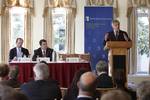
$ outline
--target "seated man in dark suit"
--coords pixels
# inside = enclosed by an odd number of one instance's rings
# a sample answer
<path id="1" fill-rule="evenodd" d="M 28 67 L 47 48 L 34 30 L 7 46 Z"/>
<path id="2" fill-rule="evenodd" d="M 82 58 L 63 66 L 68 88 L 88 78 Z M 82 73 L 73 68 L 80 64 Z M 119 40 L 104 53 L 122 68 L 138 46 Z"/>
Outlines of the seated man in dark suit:
<path id="1" fill-rule="evenodd" d="M 97 80 L 97 88 L 112 88 L 113 86 L 113 82 L 111 77 L 109 75 L 108 77 L 107 71 L 108 67 L 106 62 L 104 61 L 99 61 L 96 65 L 96 70 L 98 75 Z"/>
<path id="2" fill-rule="evenodd" d="M 91 72 L 87 72 L 83 74 L 82 75 L 80 78 L 79 82 L 77 83 L 79 90 L 79 94 L 77 98 L 77 100 L 94 100 L 94 97 L 93 96 L 95 95 L 96 85 L 96 76 Z"/>
<path id="3" fill-rule="evenodd" d="M 16 47 L 12 48 L 9 53 L 9 61 L 16 61 L 18 57 L 25 57 L 23 56 L 28 57 L 29 56 L 29 52 L 28 49 L 22 47 L 23 43 L 23 39 L 21 38 L 17 38 L 16 41 Z"/>
<path id="4" fill-rule="evenodd" d="M 39 63 L 35 65 L 33 69 L 34 75 L 35 75 L 34 79 L 35 80 L 22 85 L 21 88 L 22 92 L 28 96 L 29 100 L 53 100 L 57 99 L 55 100 L 60 100 L 62 96 L 61 95 L 61 91 L 58 85 L 57 81 L 50 79 L 49 78 L 49 69 L 47 65 L 43 63 Z"/>
<path id="5" fill-rule="evenodd" d="M 120 22 L 117 20 L 113 20 L 112 22 L 112 26 L 113 30 L 109 32 L 108 31 L 105 35 L 104 43 L 103 43 L 105 47 L 106 42 L 109 41 L 131 41 L 131 40 L 128 36 L 127 32 L 120 30 Z"/>
<path id="6" fill-rule="evenodd" d="M 48 47 L 47 45 L 47 41 L 44 39 L 43 39 L 39 41 L 40 47 L 41 48 L 39 48 L 35 50 L 34 49 L 34 54 L 32 60 L 35 61 L 36 61 L 37 57 L 49 57 L 51 62 L 52 60 L 52 54 L 54 50 Z"/>

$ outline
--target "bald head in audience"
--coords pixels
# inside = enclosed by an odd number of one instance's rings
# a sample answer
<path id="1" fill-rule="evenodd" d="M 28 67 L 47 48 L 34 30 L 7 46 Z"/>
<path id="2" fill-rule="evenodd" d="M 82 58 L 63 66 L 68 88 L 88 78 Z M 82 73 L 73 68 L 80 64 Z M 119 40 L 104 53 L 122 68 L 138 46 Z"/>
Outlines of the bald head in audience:
<path id="1" fill-rule="evenodd" d="M 131 100 L 130 96 L 125 92 L 121 90 L 113 90 L 111 91 L 110 91 L 105 94 L 101 97 L 101 100 Z"/>
<path id="2" fill-rule="evenodd" d="M 96 76 L 91 72 L 87 72 L 83 74 L 80 78 L 79 82 L 78 83 L 79 91 L 79 95 L 83 95 L 92 96 L 92 92 L 95 91 L 96 87 Z"/>

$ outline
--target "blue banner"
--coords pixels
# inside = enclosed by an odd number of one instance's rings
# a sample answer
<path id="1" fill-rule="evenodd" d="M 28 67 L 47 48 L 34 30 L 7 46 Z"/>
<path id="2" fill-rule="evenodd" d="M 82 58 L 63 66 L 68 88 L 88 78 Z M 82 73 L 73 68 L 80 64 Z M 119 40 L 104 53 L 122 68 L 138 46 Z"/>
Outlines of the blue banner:
<path id="1" fill-rule="evenodd" d="M 105 33 L 111 30 L 112 29 L 111 24 L 113 17 L 113 8 L 111 7 L 85 7 L 84 10 L 84 21 L 85 31 L 84 29 L 85 34 L 84 36 L 85 40 L 84 43 L 85 43 L 84 47 L 85 53 L 90 53 L 91 57 L 91 64 L 92 70 L 95 70 L 95 66 L 98 61 L 100 60 L 104 60 L 108 61 L 108 59 L 107 52 L 103 50 L 104 46 L 103 47 L 103 42 Z"/>

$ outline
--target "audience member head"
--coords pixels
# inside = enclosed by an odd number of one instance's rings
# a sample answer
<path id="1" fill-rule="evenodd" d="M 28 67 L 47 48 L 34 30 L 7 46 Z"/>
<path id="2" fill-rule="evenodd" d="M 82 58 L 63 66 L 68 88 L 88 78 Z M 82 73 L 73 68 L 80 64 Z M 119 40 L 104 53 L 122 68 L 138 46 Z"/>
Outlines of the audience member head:
<path id="1" fill-rule="evenodd" d="M 40 63 L 43 63 L 47 65 L 49 64 L 45 61 L 44 60 L 40 61 Z"/>
<path id="2" fill-rule="evenodd" d="M 94 91 L 96 90 L 96 76 L 91 72 L 87 72 L 83 74 L 82 74 L 78 83 L 79 91 L 79 95 L 83 95 L 92 96 Z"/>
<path id="3" fill-rule="evenodd" d="M 0 64 L 0 76 L 1 80 L 5 79 L 6 76 L 8 76 L 9 70 L 9 68 L 7 64 Z"/>
<path id="4" fill-rule="evenodd" d="M 18 76 L 19 72 L 19 70 L 18 66 L 13 65 L 13 66 L 8 67 L 10 68 L 9 74 L 8 75 L 9 79 L 15 79 L 16 80 Z"/>
<path id="5" fill-rule="evenodd" d="M 113 90 L 106 93 L 107 94 L 102 95 L 101 100 L 131 100 L 131 97 L 125 92 L 121 90 Z"/>
<path id="6" fill-rule="evenodd" d="M 43 63 L 37 63 L 33 68 L 34 73 L 35 77 L 35 80 L 44 80 L 49 78 L 49 69 L 47 65 Z"/>
<path id="7" fill-rule="evenodd" d="M 148 93 L 143 94 L 143 95 L 140 100 L 150 100 L 150 92 Z"/>
<path id="8" fill-rule="evenodd" d="M 142 100 L 143 96 L 147 94 L 147 97 L 149 93 L 150 95 L 150 81 L 144 81 L 140 83 L 137 87 L 137 96 L 139 100 Z"/>
<path id="9" fill-rule="evenodd" d="M 17 38 L 16 41 L 16 47 L 21 48 L 23 44 L 23 39 L 21 38 Z"/>
<path id="10" fill-rule="evenodd" d="M 112 27 L 114 31 L 119 31 L 120 27 L 120 22 L 117 20 L 113 20 L 112 23 Z"/>
<path id="11" fill-rule="evenodd" d="M 0 83 L 0 100 L 28 100 L 28 98 L 23 94 L 17 91 L 12 88 L 5 85 L 1 85 Z"/>
<path id="12" fill-rule="evenodd" d="M 41 47 L 41 49 L 46 50 L 47 48 L 47 41 L 45 39 L 41 39 L 39 42 L 39 43 Z"/>
<path id="13" fill-rule="evenodd" d="M 106 62 L 101 60 L 96 64 L 96 70 L 98 75 L 102 72 L 107 72 L 108 66 Z"/>
<path id="14" fill-rule="evenodd" d="M 71 85 L 72 88 L 78 88 L 77 85 L 78 81 L 79 83 L 80 78 L 83 73 L 87 72 L 87 70 L 85 69 L 81 69 L 76 72 Z"/>

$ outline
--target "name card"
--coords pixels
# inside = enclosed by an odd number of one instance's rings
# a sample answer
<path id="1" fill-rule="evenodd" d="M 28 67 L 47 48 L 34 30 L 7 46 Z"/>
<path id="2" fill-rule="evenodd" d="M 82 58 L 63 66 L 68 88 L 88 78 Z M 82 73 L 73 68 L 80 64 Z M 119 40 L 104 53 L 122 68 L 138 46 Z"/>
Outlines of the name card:
<path id="1" fill-rule="evenodd" d="M 68 62 L 80 62 L 80 58 L 78 57 L 67 57 L 66 60 Z"/>
<path id="2" fill-rule="evenodd" d="M 50 58 L 46 57 L 42 58 L 44 57 L 39 57 L 35 60 L 38 62 L 42 61 L 49 62 L 50 60 Z"/>
<path id="3" fill-rule="evenodd" d="M 20 62 L 31 62 L 32 61 L 31 58 L 24 58 L 21 57 L 17 58 L 17 61 Z"/>

